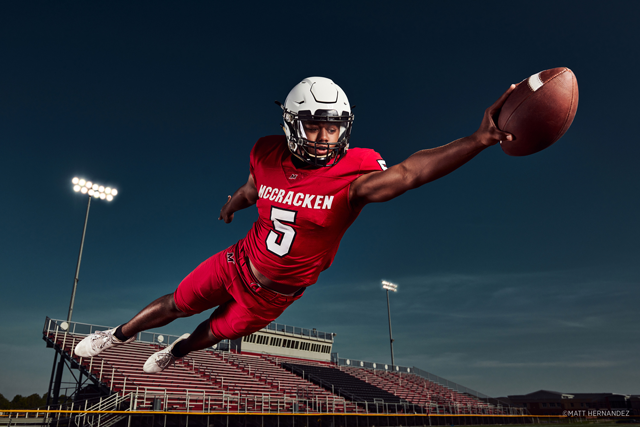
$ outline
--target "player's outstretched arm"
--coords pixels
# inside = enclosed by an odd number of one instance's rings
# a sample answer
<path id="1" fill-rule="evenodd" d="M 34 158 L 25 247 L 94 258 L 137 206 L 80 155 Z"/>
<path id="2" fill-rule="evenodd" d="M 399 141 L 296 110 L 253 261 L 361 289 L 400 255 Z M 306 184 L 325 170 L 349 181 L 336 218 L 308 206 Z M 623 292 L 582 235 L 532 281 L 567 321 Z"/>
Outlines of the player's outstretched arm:
<path id="1" fill-rule="evenodd" d="M 228 196 L 228 200 L 222 208 L 218 219 L 222 220 L 226 223 L 229 223 L 233 220 L 234 212 L 244 209 L 253 205 L 257 202 L 258 194 L 253 176 L 250 174 L 247 182 L 234 193 L 233 196 Z"/>
<path id="2" fill-rule="evenodd" d="M 412 155 L 404 161 L 383 171 L 370 173 L 362 176 L 353 182 L 350 191 L 350 198 L 352 206 L 362 206 L 369 203 L 384 202 L 394 198 L 406 192 L 446 175 L 466 163 L 487 147 L 496 144 L 501 140 L 512 140 L 512 135 L 498 129 L 495 123 L 500 109 L 516 85 L 512 85 L 491 107 L 486 110 L 481 124 L 478 130 L 473 134 L 437 148 L 422 150 Z"/>

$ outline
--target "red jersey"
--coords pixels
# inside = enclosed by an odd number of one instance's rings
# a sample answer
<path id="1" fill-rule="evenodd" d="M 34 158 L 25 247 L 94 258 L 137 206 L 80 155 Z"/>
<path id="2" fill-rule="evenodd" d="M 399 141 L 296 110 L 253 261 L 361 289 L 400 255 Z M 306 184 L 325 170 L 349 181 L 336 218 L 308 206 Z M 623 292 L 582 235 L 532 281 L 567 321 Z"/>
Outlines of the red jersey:
<path id="1" fill-rule="evenodd" d="M 309 169 L 296 169 L 292 162 L 285 136 L 270 136 L 259 139 L 251 151 L 250 169 L 258 191 L 257 205 L 259 217 L 244 240 L 245 251 L 258 271 L 275 282 L 293 286 L 310 286 L 316 282 L 320 273 L 331 265 L 343 235 L 360 213 L 360 209 L 353 209 L 349 202 L 350 183 L 365 174 L 386 169 L 384 161 L 378 153 L 371 149 L 351 148 L 336 166 Z"/>

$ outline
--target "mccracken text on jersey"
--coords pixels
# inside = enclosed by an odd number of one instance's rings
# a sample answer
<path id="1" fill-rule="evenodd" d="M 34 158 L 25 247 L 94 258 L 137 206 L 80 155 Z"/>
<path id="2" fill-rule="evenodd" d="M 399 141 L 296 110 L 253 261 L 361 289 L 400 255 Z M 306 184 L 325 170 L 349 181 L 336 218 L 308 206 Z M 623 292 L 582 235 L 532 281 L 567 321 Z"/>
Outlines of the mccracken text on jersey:
<path id="1" fill-rule="evenodd" d="M 285 192 L 287 191 L 283 189 L 273 188 L 267 186 L 261 185 L 258 194 L 259 198 L 267 199 L 279 203 L 297 206 L 302 206 L 303 208 L 318 209 L 331 209 L 334 196 L 317 195 L 301 193 L 295 193 L 292 191 Z"/>

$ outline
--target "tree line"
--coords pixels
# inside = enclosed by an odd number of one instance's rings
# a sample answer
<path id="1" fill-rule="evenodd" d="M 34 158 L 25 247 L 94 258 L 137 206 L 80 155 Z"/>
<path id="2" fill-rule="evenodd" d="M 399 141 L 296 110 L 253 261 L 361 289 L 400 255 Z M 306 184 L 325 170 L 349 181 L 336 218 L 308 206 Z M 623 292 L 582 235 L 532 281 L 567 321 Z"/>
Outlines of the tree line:
<path id="1" fill-rule="evenodd" d="M 11 402 L 0 393 L 0 410 L 21 409 L 32 409 L 46 407 L 47 405 L 47 393 L 45 393 L 41 396 L 36 393 L 29 396 L 15 395 Z M 59 402 L 64 402 L 68 400 L 66 396 L 60 396 Z"/>

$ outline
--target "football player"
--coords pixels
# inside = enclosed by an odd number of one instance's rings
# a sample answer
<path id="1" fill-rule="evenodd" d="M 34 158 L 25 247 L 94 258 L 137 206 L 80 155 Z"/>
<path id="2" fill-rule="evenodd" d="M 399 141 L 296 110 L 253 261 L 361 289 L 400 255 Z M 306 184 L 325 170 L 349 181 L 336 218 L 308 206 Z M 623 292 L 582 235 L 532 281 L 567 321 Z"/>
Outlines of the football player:
<path id="1" fill-rule="evenodd" d="M 217 307 L 208 319 L 200 324 L 192 334 L 185 334 L 169 346 L 151 356 L 143 366 L 146 373 L 160 372 L 177 359 L 192 351 L 207 348 L 225 339 L 232 340 L 258 331 L 274 320 L 291 304 L 302 296 L 306 287 L 313 285 L 321 272 L 331 265 L 343 235 L 366 204 L 386 201 L 452 172 L 489 146 L 513 137 L 497 128 L 494 119 L 515 85 L 510 87 L 485 113 L 479 129 L 473 134 L 440 147 L 419 151 L 400 163 L 388 168 L 379 154 L 371 149 L 348 147 L 354 117 L 344 91 L 329 78 L 312 77 L 303 80 L 291 90 L 283 105 L 284 135 L 258 139 L 250 154 L 250 174 L 246 183 L 227 198 L 218 218 L 229 224 L 237 211 L 256 205 L 259 217 L 245 238 L 203 262 L 181 282 L 175 292 L 155 300 L 129 321 L 114 329 L 90 334 L 74 348 L 78 356 L 91 357 L 114 345 L 131 342 L 140 331 L 163 326 L 178 318 L 189 316 Z"/>

